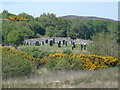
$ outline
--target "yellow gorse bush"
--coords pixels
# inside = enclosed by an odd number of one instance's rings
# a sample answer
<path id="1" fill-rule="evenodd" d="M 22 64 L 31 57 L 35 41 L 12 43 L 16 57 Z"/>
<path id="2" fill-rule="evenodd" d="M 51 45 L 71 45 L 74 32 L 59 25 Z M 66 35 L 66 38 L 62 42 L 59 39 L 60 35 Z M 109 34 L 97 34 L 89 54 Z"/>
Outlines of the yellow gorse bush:
<path id="1" fill-rule="evenodd" d="M 88 55 L 80 54 L 79 56 L 71 54 L 70 55 L 59 53 L 55 53 L 57 54 L 50 55 L 47 57 L 42 59 L 38 58 L 34 58 L 26 53 L 17 51 L 17 50 L 12 49 L 3 47 L 0 47 L 0 49 L 4 51 L 5 50 L 9 52 L 9 53 L 13 53 L 21 56 L 22 57 L 23 57 L 34 62 L 38 64 L 38 63 L 47 64 L 51 59 L 56 61 L 65 60 L 62 58 L 66 57 L 71 58 L 77 63 L 79 64 L 74 64 L 78 66 L 78 68 L 81 64 L 78 63 L 81 62 L 82 62 L 82 66 L 83 70 L 91 70 L 102 69 L 118 65 L 120 65 L 120 60 L 117 59 L 112 57 L 105 57 L 94 55 Z"/>
<path id="2" fill-rule="evenodd" d="M 87 69 L 91 70 L 102 69 L 107 68 L 113 66 L 120 65 L 120 61 L 118 59 L 111 57 L 105 57 L 94 55 L 88 55 L 80 54 L 79 56 L 70 54 L 71 55 L 57 53 L 56 54 L 48 56 L 48 57 L 41 59 L 41 61 L 44 61 L 42 62 L 47 63 L 50 59 L 61 60 L 62 60 L 62 58 L 66 57 L 64 56 L 68 57 L 73 58 L 73 59 L 78 61 L 82 61 L 83 66 L 83 70 L 89 70 Z"/>
<path id="3" fill-rule="evenodd" d="M 2 50 L 2 53 L 6 52 L 15 54 L 19 56 L 24 57 L 24 58 L 29 60 L 34 61 L 39 60 L 36 58 L 34 58 L 26 53 L 17 51 L 17 50 L 4 47 L 1 47 L 0 45 L 0 50 Z"/>

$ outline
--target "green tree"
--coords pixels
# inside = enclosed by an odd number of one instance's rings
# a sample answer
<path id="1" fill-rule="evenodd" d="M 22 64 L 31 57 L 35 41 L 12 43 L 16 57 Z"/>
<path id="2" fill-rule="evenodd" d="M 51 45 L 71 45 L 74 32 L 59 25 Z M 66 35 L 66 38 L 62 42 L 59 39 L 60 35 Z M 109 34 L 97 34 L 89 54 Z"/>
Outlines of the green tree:
<path id="1" fill-rule="evenodd" d="M 103 33 L 99 33 L 95 35 L 92 37 L 92 41 L 88 47 L 88 51 L 92 54 L 104 56 L 111 56 L 117 58 L 118 58 L 118 45 L 117 41 L 112 33 L 107 33 L 101 32 Z"/>
<path id="2" fill-rule="evenodd" d="M 17 16 L 15 15 L 10 13 L 6 10 L 5 10 L 0 14 L 2 14 L 2 18 L 5 19 L 9 17 Z"/>
<path id="3" fill-rule="evenodd" d="M 55 21 L 56 23 L 57 17 L 55 15 L 55 14 L 50 13 L 52 14 L 49 13 L 45 14 L 44 12 L 41 16 L 40 14 L 40 17 L 36 18 L 36 19 L 41 25 L 44 29 L 49 26 L 55 26 Z"/>
<path id="4" fill-rule="evenodd" d="M 25 39 L 28 39 L 33 37 L 34 36 L 34 32 L 29 29 L 25 27 L 21 27 L 23 28 L 19 30 L 20 29 L 16 30 L 13 30 L 8 34 L 7 39 L 8 43 L 12 45 L 17 46 L 21 44 L 23 43 L 21 42 Z"/>
<path id="5" fill-rule="evenodd" d="M 88 39 L 87 36 L 88 38 L 89 32 L 86 26 L 87 25 L 85 25 L 82 23 L 75 23 L 71 26 L 73 27 L 68 31 L 68 36 L 72 38 L 73 39 L 79 38 L 84 39 Z"/>
<path id="6" fill-rule="evenodd" d="M 53 37 L 55 37 L 55 33 L 56 31 L 55 27 L 51 26 L 47 27 L 46 28 L 46 36 Z"/>
<path id="7" fill-rule="evenodd" d="M 17 16 L 26 18 L 27 19 L 31 21 L 32 20 L 34 20 L 33 16 L 23 12 L 23 13 L 18 14 Z"/>

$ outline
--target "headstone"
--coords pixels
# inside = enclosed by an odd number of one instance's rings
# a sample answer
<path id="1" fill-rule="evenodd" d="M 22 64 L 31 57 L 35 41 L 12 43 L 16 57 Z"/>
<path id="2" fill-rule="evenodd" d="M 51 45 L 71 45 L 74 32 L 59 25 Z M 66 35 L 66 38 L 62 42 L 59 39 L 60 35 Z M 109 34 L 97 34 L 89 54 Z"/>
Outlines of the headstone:
<path id="1" fill-rule="evenodd" d="M 53 46 L 53 42 L 54 41 L 50 40 L 50 46 Z"/>
<path id="2" fill-rule="evenodd" d="M 37 40 L 35 43 L 35 46 L 39 46 L 39 42 Z"/>
<path id="3" fill-rule="evenodd" d="M 48 44 L 48 40 L 45 40 L 45 43 Z"/>
<path id="4" fill-rule="evenodd" d="M 61 44 L 61 41 L 58 42 Z"/>
<path id="5" fill-rule="evenodd" d="M 61 48 L 61 43 L 59 41 L 58 46 L 58 48 Z"/>
<path id="6" fill-rule="evenodd" d="M 55 38 L 53 38 L 53 44 L 55 44 Z"/>
<path id="7" fill-rule="evenodd" d="M 28 41 L 26 44 L 29 45 Z"/>
<path id="8" fill-rule="evenodd" d="M 81 44 L 81 50 L 83 50 L 83 44 Z"/>
<path id="9" fill-rule="evenodd" d="M 65 46 L 67 46 L 67 41 L 65 41 Z"/>
<path id="10" fill-rule="evenodd" d="M 84 50 L 86 50 L 86 45 L 84 45 Z"/>
<path id="11" fill-rule="evenodd" d="M 76 48 L 75 42 L 73 42 L 73 48 Z"/>
<path id="12" fill-rule="evenodd" d="M 63 45 L 65 45 L 65 40 L 61 41 L 63 42 Z"/>
<path id="13" fill-rule="evenodd" d="M 44 45 L 44 41 L 42 41 L 42 45 Z"/>

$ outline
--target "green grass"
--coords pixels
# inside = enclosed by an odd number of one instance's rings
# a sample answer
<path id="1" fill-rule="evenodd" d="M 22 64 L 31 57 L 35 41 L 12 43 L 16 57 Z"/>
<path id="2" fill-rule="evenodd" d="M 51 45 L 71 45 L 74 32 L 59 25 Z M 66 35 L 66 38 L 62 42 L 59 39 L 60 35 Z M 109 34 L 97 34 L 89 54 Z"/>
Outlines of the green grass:
<path id="1" fill-rule="evenodd" d="M 64 51 L 65 50 L 71 50 L 73 54 L 77 54 L 78 55 L 82 53 L 83 54 L 87 54 L 89 53 L 85 50 L 86 51 L 81 51 L 80 49 L 80 45 L 78 44 L 76 44 L 76 49 L 75 47 L 73 51 L 72 48 L 71 44 L 68 44 L 68 46 L 63 46 L 62 44 L 61 48 L 58 48 L 58 45 L 56 44 L 52 46 L 49 46 L 49 44 L 47 45 L 40 46 L 26 45 L 25 46 L 23 45 L 18 47 L 18 49 L 24 48 L 27 47 L 36 47 L 40 49 L 41 50 L 51 52 L 56 52 L 60 53 Z"/>

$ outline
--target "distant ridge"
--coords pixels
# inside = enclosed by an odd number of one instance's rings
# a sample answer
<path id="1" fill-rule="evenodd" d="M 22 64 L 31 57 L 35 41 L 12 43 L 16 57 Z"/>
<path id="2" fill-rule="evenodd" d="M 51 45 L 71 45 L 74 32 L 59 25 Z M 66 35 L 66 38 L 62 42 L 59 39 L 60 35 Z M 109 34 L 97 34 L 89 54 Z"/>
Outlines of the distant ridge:
<path id="1" fill-rule="evenodd" d="M 117 22 L 117 20 L 110 19 L 106 18 L 97 17 L 93 16 L 80 16 L 72 15 L 68 15 L 66 16 L 62 16 L 63 18 L 74 19 L 87 20 L 105 20 L 115 22 Z"/>

